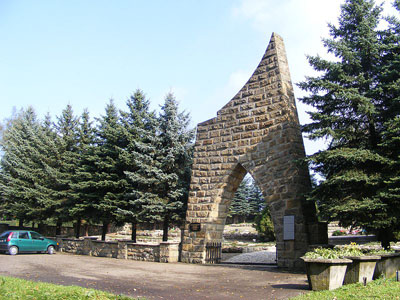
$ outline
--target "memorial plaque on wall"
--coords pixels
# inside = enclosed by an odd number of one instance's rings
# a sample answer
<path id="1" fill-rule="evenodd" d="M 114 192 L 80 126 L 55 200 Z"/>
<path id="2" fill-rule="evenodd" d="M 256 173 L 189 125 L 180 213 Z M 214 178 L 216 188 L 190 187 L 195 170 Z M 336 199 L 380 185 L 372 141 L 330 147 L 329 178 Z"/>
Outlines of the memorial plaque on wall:
<path id="1" fill-rule="evenodd" d="M 193 232 L 197 232 L 201 230 L 201 224 L 199 223 L 191 223 L 189 226 L 190 231 Z"/>
<path id="2" fill-rule="evenodd" d="M 284 232 L 284 236 L 283 239 L 286 240 L 294 240 L 295 234 L 295 224 L 294 215 L 287 215 L 289 216 L 284 216 L 283 225 Z"/>

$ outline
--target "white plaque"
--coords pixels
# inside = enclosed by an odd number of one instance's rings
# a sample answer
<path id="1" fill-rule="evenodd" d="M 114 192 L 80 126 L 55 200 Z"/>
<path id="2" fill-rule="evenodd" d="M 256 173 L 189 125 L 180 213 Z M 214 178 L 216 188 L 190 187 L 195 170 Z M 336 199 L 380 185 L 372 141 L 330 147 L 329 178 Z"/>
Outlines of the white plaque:
<path id="1" fill-rule="evenodd" d="M 289 216 L 284 216 L 283 223 L 284 236 L 283 237 L 284 240 L 294 240 L 295 232 L 294 232 L 295 230 L 294 215 L 287 215 Z"/>

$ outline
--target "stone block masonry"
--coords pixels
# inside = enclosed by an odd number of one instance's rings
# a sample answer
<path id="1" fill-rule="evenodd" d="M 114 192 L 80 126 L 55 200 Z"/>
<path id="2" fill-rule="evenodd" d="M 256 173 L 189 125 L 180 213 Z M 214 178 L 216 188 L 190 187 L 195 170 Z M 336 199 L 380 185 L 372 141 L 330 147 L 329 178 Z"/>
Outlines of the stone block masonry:
<path id="1" fill-rule="evenodd" d="M 310 181 L 307 166 L 298 163 L 305 155 L 302 137 L 300 130 L 295 101 L 284 44 L 282 38 L 273 33 L 268 47 L 260 63 L 249 80 L 233 99 L 217 112 L 217 116 L 198 125 L 186 222 L 182 252 L 182 261 L 193 263 L 205 263 L 206 242 L 221 242 L 223 230 L 231 201 L 239 185 L 247 172 L 251 174 L 260 188 L 270 208 L 277 240 L 277 261 L 279 266 L 293 268 L 302 267 L 302 261 L 298 259 L 307 251 L 310 241 L 309 228 L 315 228 L 318 224 L 315 213 L 315 207 L 306 203 L 303 195 L 310 190 Z M 284 228 L 284 216 L 294 216 L 294 222 Z M 190 231 L 190 223 L 200 223 L 200 231 Z M 294 232 L 293 239 L 284 239 L 284 230 Z M 319 243 L 319 237 L 312 238 L 312 243 Z M 327 240 L 320 233 L 322 240 Z"/>
<path id="2" fill-rule="evenodd" d="M 107 242 L 91 238 L 78 239 L 56 238 L 56 239 L 59 244 L 59 251 L 64 252 L 84 255 L 134 260 L 157 262 L 177 262 L 179 254 L 179 242 L 162 242 L 158 244 L 132 243 L 132 241 L 122 240 Z"/>

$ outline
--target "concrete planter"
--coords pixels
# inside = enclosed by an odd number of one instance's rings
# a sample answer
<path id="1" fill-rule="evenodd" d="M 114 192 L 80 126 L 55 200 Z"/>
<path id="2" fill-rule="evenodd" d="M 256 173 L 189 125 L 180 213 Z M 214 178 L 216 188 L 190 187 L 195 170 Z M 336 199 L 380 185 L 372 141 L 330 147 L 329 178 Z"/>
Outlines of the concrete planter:
<path id="1" fill-rule="evenodd" d="M 381 259 L 377 262 L 375 270 L 373 277 L 375 279 L 380 277 L 383 276 L 386 278 L 391 278 L 395 276 L 396 275 L 396 271 L 400 269 L 400 253 L 389 253 L 385 254 L 380 254 Z"/>
<path id="2" fill-rule="evenodd" d="M 368 282 L 372 281 L 376 263 L 380 260 L 380 256 L 351 256 L 345 258 L 350 259 L 354 262 L 348 265 L 344 281 L 344 284 L 350 284 L 354 283 L 363 282 L 364 276 Z"/>
<path id="3" fill-rule="evenodd" d="M 307 275 L 308 280 L 310 288 L 315 291 L 322 290 L 332 290 L 341 287 L 343 283 L 347 267 L 352 261 L 348 259 L 311 259 L 302 257 L 303 261 L 305 262 Z"/>

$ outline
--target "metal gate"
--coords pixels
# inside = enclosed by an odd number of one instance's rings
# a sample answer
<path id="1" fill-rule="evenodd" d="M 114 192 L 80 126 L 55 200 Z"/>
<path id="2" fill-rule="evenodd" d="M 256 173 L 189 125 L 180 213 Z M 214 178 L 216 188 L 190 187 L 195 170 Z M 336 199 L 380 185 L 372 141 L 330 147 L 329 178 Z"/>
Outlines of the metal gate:
<path id="1" fill-rule="evenodd" d="M 221 262 L 221 258 L 222 246 L 221 242 L 208 242 L 206 245 L 206 263 L 214 264 L 219 263 Z"/>

